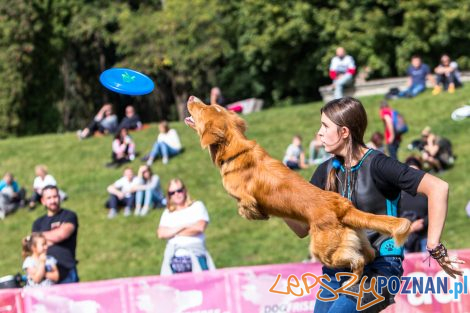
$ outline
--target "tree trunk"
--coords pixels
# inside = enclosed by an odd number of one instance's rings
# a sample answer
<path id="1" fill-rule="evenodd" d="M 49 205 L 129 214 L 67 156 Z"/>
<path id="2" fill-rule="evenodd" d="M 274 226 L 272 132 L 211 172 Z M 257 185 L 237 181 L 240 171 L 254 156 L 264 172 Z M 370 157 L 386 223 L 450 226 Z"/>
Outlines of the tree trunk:
<path id="1" fill-rule="evenodd" d="M 189 116 L 189 114 L 186 107 L 186 103 L 189 96 L 188 92 L 190 84 L 187 81 L 183 75 L 175 74 L 171 76 L 172 86 L 173 97 L 174 97 L 176 103 L 176 107 L 178 115 L 178 120 L 183 121 L 185 117 Z"/>

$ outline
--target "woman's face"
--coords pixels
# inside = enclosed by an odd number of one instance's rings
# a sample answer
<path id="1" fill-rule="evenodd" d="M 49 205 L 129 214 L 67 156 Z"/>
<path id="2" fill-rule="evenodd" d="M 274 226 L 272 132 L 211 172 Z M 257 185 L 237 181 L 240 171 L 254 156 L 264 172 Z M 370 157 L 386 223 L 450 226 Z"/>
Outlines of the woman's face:
<path id="1" fill-rule="evenodd" d="M 346 144 L 346 141 L 341 131 L 338 131 L 338 126 L 333 122 L 322 112 L 321 121 L 321 126 L 318 134 L 326 152 L 331 153 L 337 155 L 341 155 L 340 153 L 344 148 Z"/>
<path id="2" fill-rule="evenodd" d="M 185 203 L 186 199 L 186 191 L 185 189 L 180 182 L 175 182 L 171 183 L 168 190 L 168 194 L 171 202 L 176 205 L 182 205 Z"/>
<path id="3" fill-rule="evenodd" d="M 147 169 L 146 168 L 143 172 L 143 176 L 146 180 L 150 179 L 151 175 L 150 176 L 150 171 Z"/>

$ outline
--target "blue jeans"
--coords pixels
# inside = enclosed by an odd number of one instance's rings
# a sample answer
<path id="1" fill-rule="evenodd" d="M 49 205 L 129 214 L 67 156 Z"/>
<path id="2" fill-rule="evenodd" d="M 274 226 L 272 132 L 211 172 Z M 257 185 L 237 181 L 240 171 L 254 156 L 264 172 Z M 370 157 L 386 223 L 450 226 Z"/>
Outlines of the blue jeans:
<path id="1" fill-rule="evenodd" d="M 352 83 L 353 79 L 353 76 L 349 73 L 345 73 L 339 78 L 334 81 L 335 86 L 334 93 L 334 98 L 337 99 L 342 98 L 343 96 L 343 91 L 344 87 Z"/>
<path id="2" fill-rule="evenodd" d="M 167 159 L 172 156 L 177 155 L 180 151 L 180 149 L 174 149 L 164 142 L 160 142 L 156 141 L 150 153 L 150 157 L 154 160 L 158 157 L 167 158 Z"/>
<path id="3" fill-rule="evenodd" d="M 343 294 L 339 294 L 339 298 L 334 301 L 325 302 L 317 299 L 315 303 L 314 313 L 328 313 L 373 312 L 379 312 L 394 302 L 394 296 L 389 293 L 385 286 L 380 294 L 385 297 L 385 300 L 370 307 L 362 311 L 356 311 L 357 298 L 353 296 Z M 380 276 L 389 277 L 394 276 L 401 277 L 403 274 L 402 261 L 401 257 L 387 256 L 385 257 L 378 257 L 371 263 L 365 266 L 364 273 L 368 278 Z M 327 274 L 331 280 L 330 282 L 324 280 L 322 281 L 334 290 L 340 288 L 343 283 L 350 278 L 344 275 L 339 282 L 334 275 L 339 272 L 350 272 L 350 269 L 331 269 L 323 266 L 323 274 Z M 372 293 L 366 293 L 363 298 L 362 306 L 376 299 Z M 320 296 L 324 298 L 329 298 L 335 296 L 322 286 Z M 359 290 L 359 283 L 347 289 L 357 293 Z M 370 289 L 370 280 L 368 279 L 364 286 Z"/>
<path id="4" fill-rule="evenodd" d="M 136 192 L 136 198 L 135 196 L 136 206 L 140 205 L 144 207 L 149 207 L 152 202 L 155 206 L 160 207 L 166 206 L 166 199 L 161 192 L 157 190 L 147 189 L 148 190 L 144 190 Z"/>
<path id="5" fill-rule="evenodd" d="M 59 284 L 74 283 L 79 282 L 79 278 L 76 266 L 68 271 L 68 274 L 62 279 L 57 283 Z"/>
<path id="6" fill-rule="evenodd" d="M 111 209 L 115 209 L 117 210 L 119 206 L 123 206 L 127 208 L 131 208 L 134 206 L 135 198 L 135 194 L 133 194 L 129 197 L 124 197 L 123 199 L 119 199 L 116 195 L 112 194 L 110 194 L 110 197 L 108 201 L 108 207 Z"/>
<path id="7" fill-rule="evenodd" d="M 401 142 L 396 139 L 393 139 L 395 140 L 391 143 L 387 145 L 388 150 L 389 154 L 390 157 L 394 159 L 398 159 L 397 155 L 400 143 Z"/>
<path id="8" fill-rule="evenodd" d="M 425 90 L 425 85 L 423 84 L 413 84 L 407 89 L 403 91 L 401 91 L 398 95 L 398 97 L 410 97 L 408 98 L 414 97 Z"/>

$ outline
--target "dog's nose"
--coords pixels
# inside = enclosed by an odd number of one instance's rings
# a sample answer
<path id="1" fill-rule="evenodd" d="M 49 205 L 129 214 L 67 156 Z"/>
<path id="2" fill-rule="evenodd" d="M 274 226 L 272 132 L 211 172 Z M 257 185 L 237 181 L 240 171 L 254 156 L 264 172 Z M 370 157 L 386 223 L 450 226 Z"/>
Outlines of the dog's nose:
<path id="1" fill-rule="evenodd" d="M 195 97 L 194 96 L 190 96 L 188 100 L 188 102 L 194 102 L 195 101 Z"/>

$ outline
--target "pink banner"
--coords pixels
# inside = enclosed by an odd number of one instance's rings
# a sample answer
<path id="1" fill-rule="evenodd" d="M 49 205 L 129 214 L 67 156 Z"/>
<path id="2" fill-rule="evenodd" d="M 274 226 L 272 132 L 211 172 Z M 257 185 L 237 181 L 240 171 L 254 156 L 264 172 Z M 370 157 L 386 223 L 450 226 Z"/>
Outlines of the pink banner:
<path id="1" fill-rule="evenodd" d="M 21 290 L 19 289 L 7 289 L 5 290 L 0 290 L 0 313 L 20 313 L 24 312 L 23 310 L 21 294 Z"/>
<path id="2" fill-rule="evenodd" d="M 222 271 L 213 271 L 193 274 L 189 273 L 163 277 L 159 276 L 152 277 L 134 278 L 128 283 L 129 289 L 129 298 L 130 308 L 129 312 L 134 313 L 148 313 L 152 312 L 167 313 L 200 312 L 214 313 L 233 312 L 230 294 L 230 287 L 227 275 Z"/>
<path id="3" fill-rule="evenodd" d="M 85 312 L 90 313 L 154 313 L 267 313 L 290 312 L 302 313 L 313 312 L 318 285 L 310 289 L 316 281 L 308 275 L 321 275 L 321 265 L 317 263 L 299 263 L 222 269 L 210 272 L 180 274 L 166 277 L 158 276 L 130 278 L 56 286 L 45 288 L 12 289 L 0 291 L 0 312 L 69 313 Z M 427 279 L 430 275 L 437 286 L 438 277 L 447 277 L 449 292 L 430 294 L 399 294 L 396 298 L 397 303 L 386 310 L 387 313 L 419 312 L 470 312 L 470 278 L 470 250 L 450 251 L 450 256 L 457 256 L 468 263 L 461 267 L 465 270 L 464 278 L 452 279 L 443 272 L 433 259 L 429 268 L 428 261 L 423 263 L 426 254 L 408 254 L 404 262 L 405 276 Z M 468 293 L 456 296 L 455 291 L 459 289 Z"/>
<path id="4" fill-rule="evenodd" d="M 457 279 L 453 279 L 444 272 L 434 260 L 428 260 L 424 261 L 427 257 L 428 253 L 417 253 L 406 255 L 404 263 L 404 276 L 414 277 L 418 278 L 433 277 L 434 286 L 437 286 L 438 277 L 443 278 L 447 277 L 449 293 L 427 294 L 401 294 L 396 297 L 396 304 L 386 310 L 387 313 L 394 313 L 413 312 L 417 313 L 426 312 L 458 313 L 463 312 L 470 312 L 470 294 L 460 294 L 458 297 L 455 293 L 456 287 L 460 282 L 464 291 L 466 283 L 468 292 L 470 292 L 470 250 L 460 250 L 456 251 L 449 251 L 449 257 L 457 257 L 467 262 L 459 267 L 464 271 L 464 276 L 458 276 Z M 408 289 L 413 288 L 411 283 Z M 465 281 L 463 277 L 467 277 Z"/>
<path id="5" fill-rule="evenodd" d="M 235 308 L 234 312 L 256 312 L 263 313 L 286 312 L 312 313 L 315 301 L 315 295 L 318 289 L 318 286 L 308 291 L 302 279 L 302 275 L 309 273 L 317 275 L 321 275 L 321 265 L 317 263 L 302 263 L 300 264 L 292 264 L 252 267 L 241 269 L 235 272 L 231 275 Z M 315 282 L 306 274 L 305 278 L 308 286 L 312 286 Z M 288 280 L 291 282 L 288 287 Z"/>

